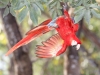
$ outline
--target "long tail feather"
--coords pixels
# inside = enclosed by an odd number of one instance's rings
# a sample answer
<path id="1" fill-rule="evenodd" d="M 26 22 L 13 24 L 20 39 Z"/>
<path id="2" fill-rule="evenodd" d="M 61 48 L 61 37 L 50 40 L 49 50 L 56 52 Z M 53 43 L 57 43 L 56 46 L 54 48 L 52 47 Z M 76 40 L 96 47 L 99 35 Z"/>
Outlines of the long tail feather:
<path id="1" fill-rule="evenodd" d="M 51 22 L 52 19 L 49 19 L 45 21 L 40 24 L 26 33 L 26 35 L 27 35 L 36 31 L 36 30 L 40 30 L 42 26 L 43 27 L 45 25 L 46 25 Z"/>
<path id="2" fill-rule="evenodd" d="M 48 20 L 44 22 L 40 24 L 40 25 L 28 32 L 27 36 L 21 40 L 10 49 L 6 54 L 6 56 L 10 54 L 18 48 L 26 44 L 27 44 L 41 35 L 51 30 L 52 30 L 52 28 L 48 28 L 48 26 L 46 25 L 41 25 L 44 24 L 48 24 L 50 20 Z"/>

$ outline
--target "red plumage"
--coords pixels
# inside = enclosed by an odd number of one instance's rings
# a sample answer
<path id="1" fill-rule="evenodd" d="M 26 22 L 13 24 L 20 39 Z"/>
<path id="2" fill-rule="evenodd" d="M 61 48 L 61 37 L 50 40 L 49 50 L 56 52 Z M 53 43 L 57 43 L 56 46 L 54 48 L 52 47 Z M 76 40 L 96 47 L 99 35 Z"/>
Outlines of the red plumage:
<path id="1" fill-rule="evenodd" d="M 34 28 L 26 33 L 26 37 L 21 40 L 10 49 L 6 54 L 7 55 L 11 54 L 12 52 L 21 46 L 28 44 L 30 42 L 43 34 L 53 29 L 51 28 L 50 28 L 46 25 L 52 20 L 50 19 L 49 19 L 45 21 L 38 26 Z"/>
<path id="2" fill-rule="evenodd" d="M 21 46 L 27 44 L 41 35 L 53 29 L 54 29 L 53 25 L 54 26 L 57 25 L 55 28 L 56 29 L 58 33 L 58 34 L 55 35 L 51 37 L 51 38 L 44 42 L 41 43 L 44 45 L 41 45 L 37 46 L 36 53 L 38 57 L 43 58 L 48 58 L 52 57 L 57 56 L 65 52 L 67 47 L 70 46 L 77 45 L 76 49 L 77 47 L 77 50 L 80 46 L 81 42 L 77 37 L 75 33 L 76 33 L 79 27 L 79 25 L 78 24 L 74 24 L 74 23 L 70 17 L 67 11 L 65 9 L 64 11 L 64 15 L 59 17 L 55 20 L 53 21 L 50 19 L 47 20 L 42 23 L 38 26 L 34 28 L 28 32 L 25 38 L 24 38 L 12 47 L 6 54 L 7 55 L 8 55 Z M 55 25 L 52 24 L 54 23 Z"/>

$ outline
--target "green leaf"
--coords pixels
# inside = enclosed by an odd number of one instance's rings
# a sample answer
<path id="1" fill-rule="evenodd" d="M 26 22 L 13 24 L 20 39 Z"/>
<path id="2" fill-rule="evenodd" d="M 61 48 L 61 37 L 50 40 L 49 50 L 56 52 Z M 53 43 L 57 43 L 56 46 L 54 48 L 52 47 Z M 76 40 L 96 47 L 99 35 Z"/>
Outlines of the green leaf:
<path id="1" fill-rule="evenodd" d="M 14 16 L 16 16 L 16 14 L 14 10 L 13 11 L 13 7 L 10 7 L 10 13 Z"/>
<path id="2" fill-rule="evenodd" d="M 41 15 L 41 11 L 39 7 L 35 4 L 33 4 L 34 13 L 35 11 L 39 17 Z"/>
<path id="3" fill-rule="evenodd" d="M 5 8 L 6 6 L 6 5 L 0 2 L 0 8 Z"/>
<path id="4" fill-rule="evenodd" d="M 29 6 L 30 13 L 30 17 L 34 24 L 36 25 L 38 22 L 38 16 L 36 12 L 35 10 L 34 12 L 34 8 L 30 7 Z"/>
<path id="5" fill-rule="evenodd" d="M 88 10 L 86 10 L 86 12 L 84 16 L 84 18 L 89 25 L 91 17 L 91 12 L 88 8 Z"/>
<path id="6" fill-rule="evenodd" d="M 15 6 L 18 1 L 19 0 L 12 0 L 11 3 L 12 6 Z"/>
<path id="7" fill-rule="evenodd" d="M 17 18 L 18 18 L 19 23 L 21 23 L 23 21 L 27 14 L 28 10 L 25 6 L 19 13 Z"/>
<path id="8" fill-rule="evenodd" d="M 68 0 L 64 0 L 64 2 L 68 2 Z"/>
<path id="9" fill-rule="evenodd" d="M 82 6 L 80 7 L 76 10 L 75 10 L 74 14 L 77 14 L 82 11 L 85 7 Z"/>
<path id="10" fill-rule="evenodd" d="M 15 6 L 14 10 L 19 10 L 25 6 L 25 4 L 21 3 L 17 3 Z"/>
<path id="11" fill-rule="evenodd" d="M 55 10 L 56 9 L 50 9 L 52 10 L 48 10 L 50 11 L 50 15 L 52 15 Z"/>
<path id="12" fill-rule="evenodd" d="M 47 2 L 49 1 L 46 0 L 41 0 L 46 3 Z"/>
<path id="13" fill-rule="evenodd" d="M 57 10 L 57 12 L 58 16 L 62 15 L 62 14 L 61 10 Z"/>
<path id="14" fill-rule="evenodd" d="M 86 9 L 83 10 L 78 13 L 80 14 L 75 15 L 75 18 L 74 16 L 75 23 L 78 23 L 83 17 L 86 10 Z"/>
<path id="15" fill-rule="evenodd" d="M 39 2 L 35 2 L 38 7 L 43 11 L 44 10 L 42 4 Z"/>
<path id="16" fill-rule="evenodd" d="M 80 6 L 83 2 L 83 0 L 82 0 L 78 1 L 79 2 L 75 5 L 77 6 Z"/>
<path id="17" fill-rule="evenodd" d="M 54 20 L 57 16 L 57 12 L 55 10 L 52 15 L 52 17 Z"/>
<path id="18" fill-rule="evenodd" d="M 60 2 L 58 0 L 57 4 L 57 8 L 58 10 L 61 6 L 60 7 Z"/>
<path id="19" fill-rule="evenodd" d="M 99 14 L 95 11 L 97 10 L 91 9 L 91 13 L 92 13 L 94 17 L 95 15 L 95 17 L 100 19 L 100 14 Z"/>
<path id="20" fill-rule="evenodd" d="M 50 9 L 56 6 L 57 2 L 52 2 L 54 3 L 50 4 Z"/>
<path id="21" fill-rule="evenodd" d="M 50 2 L 49 0 L 48 5 L 52 5 L 53 4 L 54 6 L 56 1 L 57 3 L 57 0 L 53 0 L 51 1 Z"/>
<path id="22" fill-rule="evenodd" d="M 68 0 L 68 2 L 72 3 L 74 1 L 72 0 Z"/>
<path id="23" fill-rule="evenodd" d="M 100 6 L 99 6 L 96 4 L 91 4 L 90 7 L 99 9 L 100 11 Z"/>
<path id="24" fill-rule="evenodd" d="M 9 0 L 0 0 L 0 2 L 7 5 L 9 2 Z"/>
<path id="25" fill-rule="evenodd" d="M 21 6 L 21 2 L 19 0 L 13 5 L 14 9 L 14 10 L 18 10 L 24 6 Z"/>
<path id="26" fill-rule="evenodd" d="M 29 2 L 28 2 L 25 0 L 17 0 L 17 1 L 14 5 L 14 7 L 13 5 L 14 10 L 19 10 L 25 6 L 30 5 Z"/>
<path id="27" fill-rule="evenodd" d="M 82 0 L 83 2 L 81 3 L 85 6 L 89 3 L 86 3 L 90 0 Z"/>
<path id="28" fill-rule="evenodd" d="M 9 9 L 10 8 L 6 7 L 3 14 L 3 17 L 7 16 L 9 13 Z"/>

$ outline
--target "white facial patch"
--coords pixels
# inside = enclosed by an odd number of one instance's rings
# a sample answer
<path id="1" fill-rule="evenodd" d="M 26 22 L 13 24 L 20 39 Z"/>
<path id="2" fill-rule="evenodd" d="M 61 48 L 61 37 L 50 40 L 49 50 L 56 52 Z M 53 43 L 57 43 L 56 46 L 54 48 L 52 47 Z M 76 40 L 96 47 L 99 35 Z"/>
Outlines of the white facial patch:
<path id="1" fill-rule="evenodd" d="M 77 45 L 77 42 L 74 40 L 72 40 L 71 44 L 72 46 Z"/>

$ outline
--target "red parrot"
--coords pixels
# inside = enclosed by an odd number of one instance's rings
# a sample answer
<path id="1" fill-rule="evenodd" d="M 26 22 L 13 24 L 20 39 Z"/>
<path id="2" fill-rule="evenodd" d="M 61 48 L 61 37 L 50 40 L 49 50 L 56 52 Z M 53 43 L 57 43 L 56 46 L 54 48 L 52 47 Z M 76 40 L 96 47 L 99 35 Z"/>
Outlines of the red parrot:
<path id="1" fill-rule="evenodd" d="M 51 38 L 44 42 L 43 43 L 42 41 L 43 45 L 38 45 L 36 51 L 37 57 L 44 58 L 48 58 L 60 55 L 61 54 L 67 50 L 65 49 L 69 46 L 73 46 L 76 45 L 76 49 L 78 50 L 80 46 L 81 42 L 77 37 L 75 33 L 78 30 L 79 26 L 78 24 L 74 24 L 73 20 L 70 17 L 68 13 L 69 12 L 64 9 L 64 15 L 56 18 L 57 19 L 51 20 L 53 19 L 49 19 L 45 21 L 38 26 L 34 28 L 27 33 L 25 38 L 24 38 L 12 47 L 6 54 L 7 55 L 8 55 L 21 46 L 28 44 L 30 42 L 43 34 L 50 31 L 54 29 L 58 32 L 57 34 L 51 37 Z"/>

